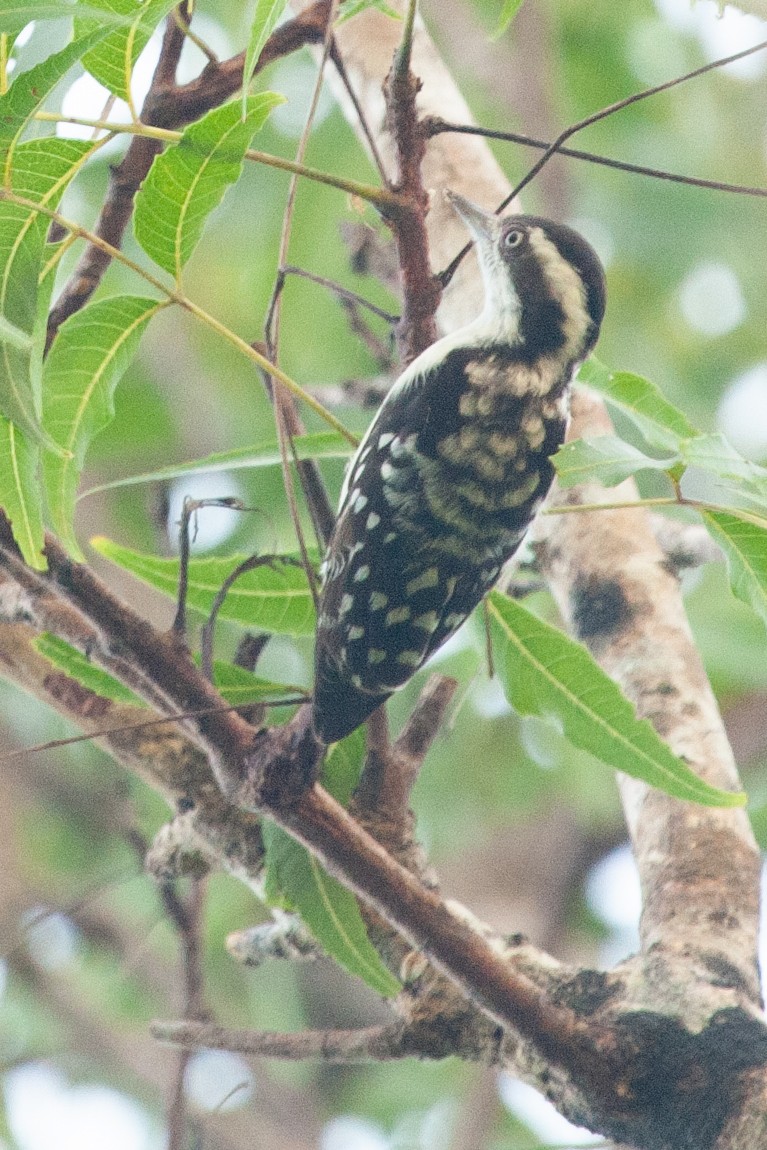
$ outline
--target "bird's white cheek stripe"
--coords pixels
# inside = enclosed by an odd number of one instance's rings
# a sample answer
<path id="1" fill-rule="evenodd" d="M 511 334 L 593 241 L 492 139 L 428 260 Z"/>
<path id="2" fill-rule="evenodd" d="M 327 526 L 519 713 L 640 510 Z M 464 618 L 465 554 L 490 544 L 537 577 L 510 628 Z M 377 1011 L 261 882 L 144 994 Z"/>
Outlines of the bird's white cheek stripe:
<path id="1" fill-rule="evenodd" d="M 575 351 L 582 346 L 585 334 L 591 327 L 591 318 L 587 308 L 587 294 L 582 278 L 574 267 L 564 259 L 554 243 L 548 239 L 540 227 L 533 227 L 529 234 L 530 243 L 544 272 L 550 290 L 561 306 L 564 314 L 563 332 L 568 350 Z"/>

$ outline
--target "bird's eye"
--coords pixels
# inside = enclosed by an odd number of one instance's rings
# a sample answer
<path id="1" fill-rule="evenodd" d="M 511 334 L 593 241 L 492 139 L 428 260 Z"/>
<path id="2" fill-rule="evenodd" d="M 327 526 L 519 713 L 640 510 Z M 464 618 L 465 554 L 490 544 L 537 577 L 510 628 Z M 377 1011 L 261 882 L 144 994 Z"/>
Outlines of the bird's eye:
<path id="1" fill-rule="evenodd" d="M 504 244 L 507 249 L 519 248 L 523 243 L 525 239 L 525 232 L 519 229 L 513 229 L 508 232 L 504 238 Z"/>

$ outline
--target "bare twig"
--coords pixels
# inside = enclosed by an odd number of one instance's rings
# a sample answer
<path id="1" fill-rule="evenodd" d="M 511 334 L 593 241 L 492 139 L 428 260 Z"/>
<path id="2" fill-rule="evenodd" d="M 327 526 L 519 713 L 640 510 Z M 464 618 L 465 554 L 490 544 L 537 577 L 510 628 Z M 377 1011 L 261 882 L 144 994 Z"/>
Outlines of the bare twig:
<path id="1" fill-rule="evenodd" d="M 406 1048 L 404 1027 L 400 1024 L 347 1030 L 309 1031 L 288 1033 L 233 1030 L 209 1024 L 163 1021 L 153 1021 L 149 1028 L 154 1038 L 161 1042 L 193 1049 L 201 1047 L 229 1051 L 247 1055 L 295 1061 L 312 1058 L 332 1063 L 352 1063 L 370 1061 L 389 1061 L 411 1056 L 414 1052 Z"/>
<path id="2" fill-rule="evenodd" d="M 441 297 L 441 286 L 430 270 L 425 218 L 429 207 L 429 198 L 423 183 L 421 168 L 426 146 L 426 138 L 419 120 L 416 98 L 422 84 L 412 73 L 410 68 L 416 0 L 409 0 L 401 39 L 385 84 L 388 124 L 394 146 L 398 175 L 396 189 L 410 202 L 410 210 L 391 220 L 398 250 L 403 296 L 402 316 L 397 332 L 402 358 L 408 363 L 436 339 L 435 314 Z"/>
<path id="3" fill-rule="evenodd" d="M 767 48 L 767 41 L 763 41 L 753 46 L 728 56 L 717 59 L 689 72 L 615 102 L 568 127 L 555 140 L 501 204 L 498 210 L 500 211 L 526 187 L 548 161 L 568 139 L 581 130 L 612 115 L 625 108 L 662 92 L 666 91 L 708 72 L 715 70 Z"/>
<path id="4" fill-rule="evenodd" d="M 187 899 L 180 898 L 175 882 L 160 882 L 160 893 L 166 912 L 176 928 L 180 944 L 184 991 L 183 1014 L 188 1025 L 199 1025 L 204 1016 L 202 956 L 201 919 L 204 902 L 205 882 L 201 879 L 193 879 Z M 186 1144 L 187 1122 L 186 1096 L 184 1086 L 185 1072 L 191 1056 L 190 1050 L 184 1048 L 178 1052 L 171 1094 L 168 1107 L 168 1150 L 182 1150 Z"/>
<path id="5" fill-rule="evenodd" d="M 406 724 L 397 740 L 392 745 L 388 739 L 388 727 L 385 740 L 377 727 L 371 728 L 371 720 L 384 713 L 381 707 L 368 722 L 368 752 L 364 770 L 355 797 L 355 808 L 368 822 L 368 818 L 384 812 L 390 835 L 394 823 L 407 833 L 410 795 L 428 751 L 443 725 L 446 713 L 458 685 L 456 680 L 435 674 L 429 678 Z"/>
<path id="6" fill-rule="evenodd" d="M 660 180 L 679 183 L 683 185 L 756 197 L 767 197 L 767 189 L 695 177 L 620 160 L 586 151 L 561 146 L 555 149 L 558 154 L 633 174 L 643 175 Z M 551 151 L 554 147 L 553 142 L 537 139 L 523 133 L 485 128 L 469 124 L 464 125 L 449 122 L 431 116 L 425 123 L 425 129 L 430 136 L 449 133 L 479 136 L 489 139 L 503 140 L 544 151 Z"/>
<path id="7" fill-rule="evenodd" d="M 239 510 L 244 510 L 242 502 L 235 497 L 228 497 L 198 500 L 186 497 L 183 503 L 181 517 L 179 524 L 179 574 L 177 598 L 177 610 L 170 630 L 181 640 L 185 639 L 187 627 L 187 617 L 186 613 L 191 537 L 190 525 L 192 517 L 205 508 L 212 507 Z"/>
<path id="8" fill-rule="evenodd" d="M 212 603 L 208 619 L 202 629 L 201 640 L 201 669 L 206 678 L 212 682 L 213 676 L 213 654 L 215 629 L 218 615 L 233 584 L 243 575 L 250 571 L 266 566 L 274 568 L 275 564 L 303 567 L 303 565 L 288 557 L 274 555 L 256 556 L 250 557 L 239 564 L 226 578 L 219 589 Z"/>
<path id="9" fill-rule="evenodd" d="M 356 305 L 367 310 L 391 324 L 399 323 L 400 317 L 379 307 L 359 294 L 328 278 L 292 265 L 284 265 L 281 270 L 283 276 L 294 275 L 308 280 L 326 288 L 335 295 L 348 303 Z"/>
<path id="10" fill-rule="evenodd" d="M 568 139 L 585 128 L 606 118 L 627 107 L 670 89 L 708 72 L 722 67 L 767 48 L 767 41 L 763 41 L 745 50 L 716 60 L 658 85 L 653 86 L 611 104 L 569 126 L 544 150 L 543 154 L 511 192 L 505 196 L 496 209 L 497 214 L 502 212 L 536 176 Z M 448 284 L 462 260 L 472 247 L 468 243 L 439 275 L 443 288 Z"/>

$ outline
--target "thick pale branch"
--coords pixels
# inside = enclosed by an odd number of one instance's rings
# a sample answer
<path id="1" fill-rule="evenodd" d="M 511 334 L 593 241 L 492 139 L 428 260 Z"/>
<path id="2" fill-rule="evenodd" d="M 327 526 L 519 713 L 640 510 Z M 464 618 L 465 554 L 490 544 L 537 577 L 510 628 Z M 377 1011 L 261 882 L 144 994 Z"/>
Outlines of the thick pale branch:
<path id="1" fill-rule="evenodd" d="M 672 748 L 709 782 L 732 789 L 740 783 L 715 700 L 687 623 L 678 584 L 654 535 L 650 518 L 643 511 L 626 509 L 541 518 L 537 530 L 539 560 L 568 624 L 635 704 L 640 715 L 650 719 Z M 642 944 L 646 954 L 657 952 L 657 948 L 705 961 L 711 978 L 728 970 L 756 1003 L 759 999 L 756 955 L 760 858 L 744 811 L 705 809 L 670 798 L 627 778 L 620 781 L 643 887 Z M 596 397 L 583 393 L 574 402 L 571 436 L 600 435 L 612 429 L 603 407 Z M 615 493 L 593 486 L 556 494 L 555 501 L 569 505 L 615 499 Z M 617 497 L 630 499 L 636 492 L 630 483 Z"/>

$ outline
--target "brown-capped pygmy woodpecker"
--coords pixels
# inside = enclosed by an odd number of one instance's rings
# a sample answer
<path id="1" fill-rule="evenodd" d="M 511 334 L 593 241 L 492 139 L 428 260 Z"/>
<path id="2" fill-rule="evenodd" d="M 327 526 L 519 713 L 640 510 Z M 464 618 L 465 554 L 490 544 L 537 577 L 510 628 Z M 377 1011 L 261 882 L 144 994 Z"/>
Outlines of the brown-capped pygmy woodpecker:
<path id="1" fill-rule="evenodd" d="M 398 688 L 455 632 L 498 579 L 503 565 L 518 548 L 553 480 L 551 457 L 564 441 L 573 375 L 596 343 L 606 304 L 604 272 L 594 249 L 572 228 L 532 215 L 496 217 L 454 193 L 449 198 L 473 237 L 484 283 L 485 306 L 475 321 L 434 343 L 410 364 L 392 387 L 349 465 L 342 490 L 337 519 L 322 568 L 322 587 L 316 644 L 313 725 L 318 738 L 328 744 L 349 734 Z"/>

